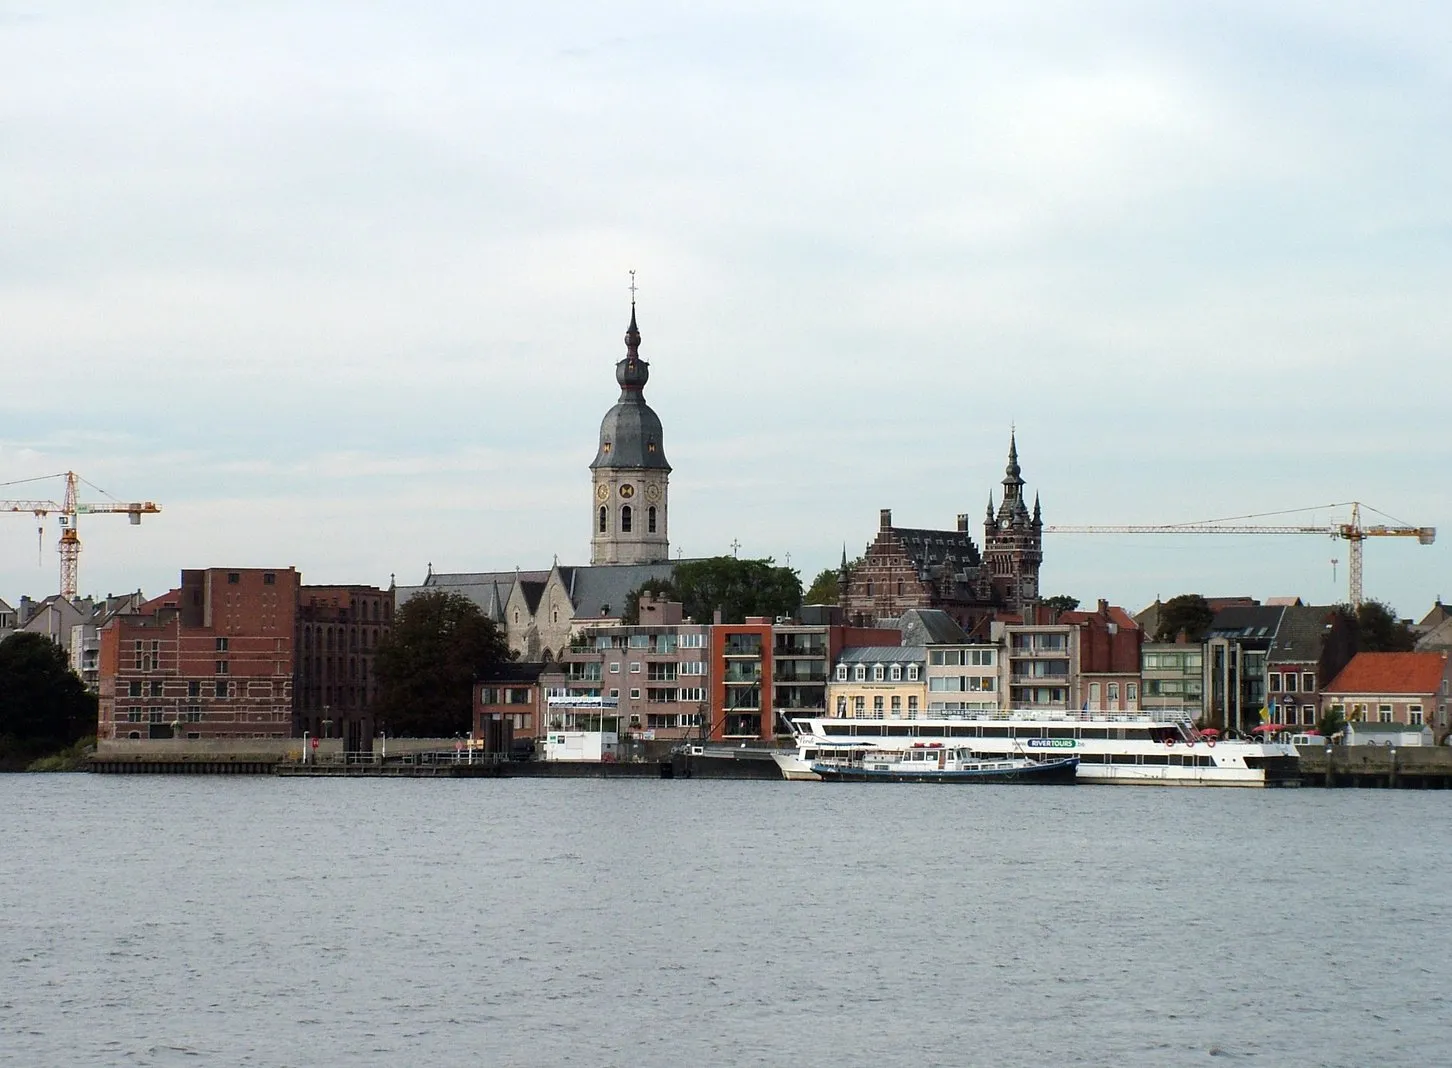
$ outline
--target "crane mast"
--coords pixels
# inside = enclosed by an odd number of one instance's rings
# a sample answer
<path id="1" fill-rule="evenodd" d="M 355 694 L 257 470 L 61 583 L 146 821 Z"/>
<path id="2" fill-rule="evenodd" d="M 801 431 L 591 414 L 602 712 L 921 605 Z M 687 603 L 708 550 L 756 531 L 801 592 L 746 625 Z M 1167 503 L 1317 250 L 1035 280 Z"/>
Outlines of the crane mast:
<path id="1" fill-rule="evenodd" d="M 1434 544 L 1437 528 L 1428 526 L 1362 524 L 1360 502 L 1345 502 L 1331 507 L 1351 506 L 1350 522 L 1333 524 L 1290 524 L 1266 525 L 1237 523 L 1235 519 L 1254 519 L 1258 516 L 1234 517 L 1230 519 L 1173 524 L 1081 525 L 1045 525 L 1044 530 L 1049 533 L 1151 534 L 1320 534 L 1347 541 L 1349 545 L 1349 602 L 1354 609 L 1364 601 L 1363 580 L 1363 546 L 1368 537 L 1415 537 L 1421 545 Z M 1273 516 L 1286 513 L 1267 513 Z"/>

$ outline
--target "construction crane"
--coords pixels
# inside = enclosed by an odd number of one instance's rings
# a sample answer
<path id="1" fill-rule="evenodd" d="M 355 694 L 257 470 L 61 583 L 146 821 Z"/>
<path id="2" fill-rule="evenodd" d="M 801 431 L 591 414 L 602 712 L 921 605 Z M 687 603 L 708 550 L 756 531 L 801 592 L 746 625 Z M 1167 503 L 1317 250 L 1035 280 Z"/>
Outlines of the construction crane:
<path id="1" fill-rule="evenodd" d="M 0 500 L 0 512 L 29 512 L 42 519 L 51 512 L 58 513 L 61 532 L 58 546 L 61 564 L 61 594 L 68 599 L 75 599 L 78 587 L 78 563 L 81 546 L 76 519 L 82 514 L 125 513 L 133 525 L 140 524 L 142 515 L 160 513 L 160 506 L 152 502 L 125 502 L 114 499 L 102 502 L 79 502 L 78 497 L 78 483 L 85 480 L 71 470 L 60 474 L 0 484 L 0 488 L 64 477 L 65 481 L 64 501 L 44 500 Z M 88 482 L 88 486 L 109 497 L 108 493 Z"/>
<path id="2" fill-rule="evenodd" d="M 1267 518 L 1312 510 L 1299 509 L 1177 524 L 1121 525 L 1045 525 L 1044 530 L 1051 533 L 1164 534 L 1322 534 L 1349 542 L 1349 600 L 1353 608 L 1359 607 L 1363 600 L 1363 544 L 1368 537 L 1415 537 L 1422 546 L 1435 542 L 1436 527 L 1404 525 L 1363 525 L 1361 519 L 1362 503 L 1353 501 L 1324 506 L 1328 508 L 1351 508 L 1350 521 L 1345 523 L 1292 525 L 1247 525 L 1241 521 Z"/>

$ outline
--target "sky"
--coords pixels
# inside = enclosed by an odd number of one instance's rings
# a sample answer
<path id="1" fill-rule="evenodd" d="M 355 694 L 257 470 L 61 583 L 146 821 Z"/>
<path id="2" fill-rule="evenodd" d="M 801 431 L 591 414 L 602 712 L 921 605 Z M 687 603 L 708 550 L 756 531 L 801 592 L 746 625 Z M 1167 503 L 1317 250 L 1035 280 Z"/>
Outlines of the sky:
<path id="1" fill-rule="evenodd" d="M 948 528 L 1000 495 L 1010 429 L 1047 524 L 1157 524 L 1314 508 L 1254 522 L 1333 523 L 1357 499 L 1408 525 L 1445 526 L 1450 508 L 1447 400 L 1452 394 L 1452 7 L 1416 2 L 952 3 L 821 0 L 499 4 L 0 2 L 0 484 L 0 498 L 59 497 L 66 469 L 85 477 L 81 500 L 156 500 L 164 511 L 134 527 L 118 516 L 82 516 L 81 592 L 166 591 L 191 566 L 296 566 L 307 583 L 417 584 L 426 574 L 589 562 L 590 462 L 615 386 L 634 270 L 650 402 L 662 419 L 671 474 L 671 544 L 686 555 L 769 556 L 810 578 L 871 541 L 884 507 L 899 525 Z M 1138 607 L 1182 592 L 1344 601 L 1349 546 L 1320 535 L 1046 535 L 1042 591 Z M 1452 588 L 1452 532 L 1431 547 L 1391 537 L 1366 543 L 1365 592 L 1416 618 Z M 56 519 L 0 512 L 0 600 L 57 591 Z"/>

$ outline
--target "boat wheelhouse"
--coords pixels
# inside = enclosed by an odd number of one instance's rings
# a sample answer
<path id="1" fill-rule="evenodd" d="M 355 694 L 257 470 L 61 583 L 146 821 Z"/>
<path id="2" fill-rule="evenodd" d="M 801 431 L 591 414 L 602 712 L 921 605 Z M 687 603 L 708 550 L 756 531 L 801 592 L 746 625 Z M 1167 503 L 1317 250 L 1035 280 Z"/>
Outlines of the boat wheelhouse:
<path id="1" fill-rule="evenodd" d="M 968 710 L 915 719 L 807 718 L 791 720 L 797 748 L 780 752 L 776 759 L 787 779 L 818 779 L 812 767 L 826 755 L 846 749 L 899 750 L 918 744 L 963 745 L 984 756 L 1025 757 L 1047 760 L 1074 756 L 1078 757 L 1077 779 L 1084 783 L 1266 787 L 1300 785 L 1296 747 L 1274 742 L 1220 738 L 1213 732 L 1197 731 L 1187 713 L 1171 710 L 1114 713 L 1026 710 Z"/>

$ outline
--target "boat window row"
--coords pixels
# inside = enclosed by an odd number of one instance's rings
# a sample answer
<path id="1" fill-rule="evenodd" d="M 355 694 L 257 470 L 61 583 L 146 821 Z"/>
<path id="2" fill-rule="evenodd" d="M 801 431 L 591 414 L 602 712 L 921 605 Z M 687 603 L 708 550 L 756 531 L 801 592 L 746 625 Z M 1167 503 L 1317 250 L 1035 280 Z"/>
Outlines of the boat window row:
<path id="1" fill-rule="evenodd" d="M 1081 754 L 1078 759 L 1082 765 L 1097 764 L 1190 767 L 1198 767 L 1207 768 L 1216 766 L 1214 758 L 1207 755 L 1196 755 L 1179 753 L 1161 754 L 1152 753 L 1148 754 Z"/>
<path id="2" fill-rule="evenodd" d="M 825 735 L 834 737 L 953 738 L 978 738 L 1114 740 L 1163 741 L 1166 736 L 1178 737 L 1178 731 L 1165 726 L 1085 727 L 982 724 L 894 723 L 874 720 L 863 723 L 822 723 L 820 729 Z"/>

